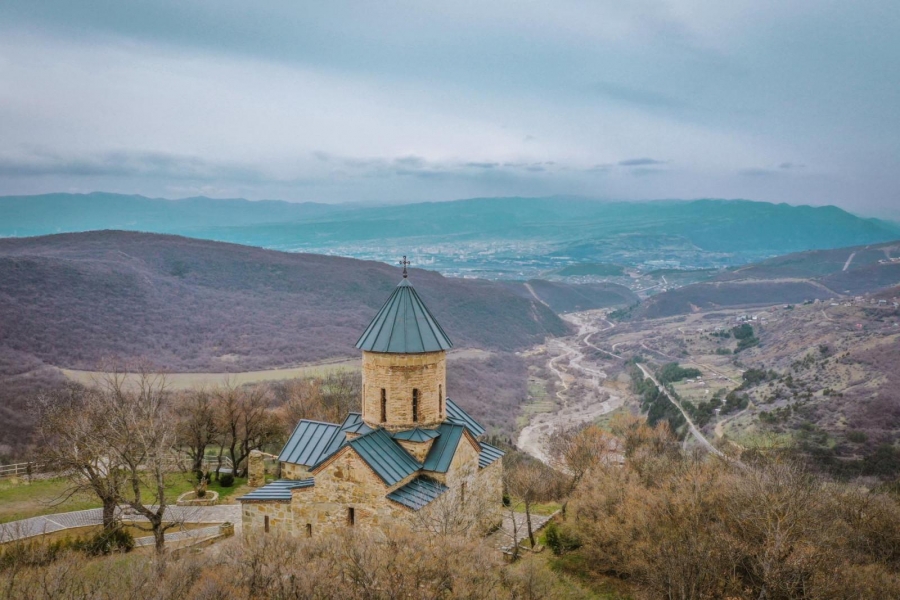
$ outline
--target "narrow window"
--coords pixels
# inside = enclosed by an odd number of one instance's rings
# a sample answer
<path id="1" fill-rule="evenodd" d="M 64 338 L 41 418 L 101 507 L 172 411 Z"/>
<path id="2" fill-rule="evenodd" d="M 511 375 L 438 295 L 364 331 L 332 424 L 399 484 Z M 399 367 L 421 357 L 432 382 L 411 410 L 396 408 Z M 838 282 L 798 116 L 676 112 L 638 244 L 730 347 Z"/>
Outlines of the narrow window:
<path id="1" fill-rule="evenodd" d="M 264 517 L 264 530 L 267 534 L 270 530 L 270 519 L 268 515 L 267 515 L 265 516 Z"/>
<path id="2" fill-rule="evenodd" d="M 439 410 L 441 415 L 445 414 L 444 413 L 444 403 L 442 390 L 442 386 L 443 385 L 439 384 Z"/>
<path id="3" fill-rule="evenodd" d="M 467 482 L 463 482 L 461 485 L 460 496 L 462 505 L 463 503 L 464 505 L 466 498 L 466 494 Z"/>
<path id="4" fill-rule="evenodd" d="M 380 418 L 380 422 L 385 423 L 386 421 L 387 405 L 386 392 L 385 388 L 381 388 L 381 397 Z"/>
<path id="5" fill-rule="evenodd" d="M 347 523 L 350 527 L 355 525 L 355 508 L 353 507 L 348 507 L 347 518 Z"/>
<path id="6" fill-rule="evenodd" d="M 419 393 L 418 389 L 413 389 L 412 394 L 412 422 L 418 422 L 418 413 L 419 397 Z"/>
<path id="7" fill-rule="evenodd" d="M 312 524 L 306 524 L 306 536 L 307 538 L 311 538 L 312 536 Z"/>

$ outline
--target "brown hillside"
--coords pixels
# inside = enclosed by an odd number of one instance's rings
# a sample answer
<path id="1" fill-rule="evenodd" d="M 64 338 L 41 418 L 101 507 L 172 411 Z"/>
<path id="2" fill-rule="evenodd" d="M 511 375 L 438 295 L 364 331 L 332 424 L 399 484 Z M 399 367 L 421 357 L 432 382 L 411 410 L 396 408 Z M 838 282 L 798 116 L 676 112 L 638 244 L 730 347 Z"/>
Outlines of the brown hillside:
<path id="1" fill-rule="evenodd" d="M 287 253 L 172 236 L 110 231 L 0 241 L 0 346 L 37 357 L 48 365 L 92 369 L 105 357 L 148 358 L 160 367 L 176 371 L 235 371 L 275 367 L 356 354 L 355 340 L 400 279 L 399 270 L 382 263 L 316 255 Z M 435 272 L 413 270 L 410 279 L 456 345 L 515 350 L 565 332 L 567 327 L 551 310 L 534 300 L 519 297 L 499 285 L 485 281 L 446 278 Z"/>

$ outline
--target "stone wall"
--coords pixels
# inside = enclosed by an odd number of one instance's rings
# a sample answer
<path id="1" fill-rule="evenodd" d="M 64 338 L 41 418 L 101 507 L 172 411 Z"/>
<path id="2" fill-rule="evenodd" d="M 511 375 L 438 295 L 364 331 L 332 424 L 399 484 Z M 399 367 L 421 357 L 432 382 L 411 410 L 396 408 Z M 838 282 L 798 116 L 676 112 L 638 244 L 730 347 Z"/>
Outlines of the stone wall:
<path id="1" fill-rule="evenodd" d="M 446 418 L 446 352 L 436 352 L 413 354 L 399 354 L 363 352 L 362 365 L 363 389 L 363 420 L 372 427 L 382 426 L 391 431 L 396 431 L 416 427 L 436 427 Z M 387 402 L 386 423 L 381 423 L 381 389 L 385 389 Z M 415 423 L 412 418 L 412 398 L 414 389 L 418 390 L 418 419 Z"/>
<path id="2" fill-rule="evenodd" d="M 265 517 L 269 516 L 269 532 L 277 532 L 292 533 L 293 529 L 292 525 L 291 504 L 287 501 L 276 502 L 271 500 L 263 502 L 242 502 L 242 530 L 244 536 L 260 534 L 265 533 Z"/>
<path id="3" fill-rule="evenodd" d="M 321 467 L 315 474 L 316 485 L 311 488 L 294 490 L 291 506 L 295 535 L 306 535 L 306 524 L 312 525 L 312 535 L 348 527 L 348 508 L 354 508 L 354 527 L 369 529 L 390 526 L 408 521 L 410 511 L 384 497 L 390 491 L 405 484 L 405 480 L 389 488 L 351 448 L 345 448 Z"/>
<path id="4" fill-rule="evenodd" d="M 285 479 L 294 480 L 309 479 L 312 475 L 306 466 L 302 465 L 284 462 L 281 462 L 281 478 Z"/>
<path id="5" fill-rule="evenodd" d="M 435 439 L 432 439 L 425 442 L 416 442 L 401 440 L 396 440 L 398 444 L 413 456 L 419 463 L 423 462 L 429 451 Z"/>
<path id="6" fill-rule="evenodd" d="M 247 472 L 248 476 L 247 485 L 251 487 L 260 487 L 265 485 L 265 456 L 260 450 L 254 450 L 250 452 L 248 459 L 248 468 Z"/>

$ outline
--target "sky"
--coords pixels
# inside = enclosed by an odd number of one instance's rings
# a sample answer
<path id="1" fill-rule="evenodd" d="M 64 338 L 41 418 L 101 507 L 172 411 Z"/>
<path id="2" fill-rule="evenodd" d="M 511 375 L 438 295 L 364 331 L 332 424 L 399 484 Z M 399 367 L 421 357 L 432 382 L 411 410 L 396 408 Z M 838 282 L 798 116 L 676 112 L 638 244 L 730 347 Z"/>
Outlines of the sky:
<path id="1" fill-rule="evenodd" d="M 377 2 L 236 0 L 3 0 L 0 4 L 0 195 L 104 191 L 173 198 L 199 195 L 327 202 L 413 202 L 487 196 L 575 195 L 608 199 L 735 198 L 814 205 L 835 204 L 858 214 L 900 217 L 900 3 L 895 0 L 683 0 Z"/>

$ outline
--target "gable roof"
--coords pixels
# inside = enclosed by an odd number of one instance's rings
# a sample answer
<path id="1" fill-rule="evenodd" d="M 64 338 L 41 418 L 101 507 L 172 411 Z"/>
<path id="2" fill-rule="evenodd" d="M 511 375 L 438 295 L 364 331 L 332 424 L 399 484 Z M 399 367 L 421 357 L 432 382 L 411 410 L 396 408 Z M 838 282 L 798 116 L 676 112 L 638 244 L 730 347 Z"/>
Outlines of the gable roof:
<path id="1" fill-rule="evenodd" d="M 452 343 L 418 295 L 408 279 L 404 278 L 396 288 L 357 341 L 356 348 L 366 351 L 404 354 L 443 351 L 452 348 Z"/>
<path id="2" fill-rule="evenodd" d="M 421 465 L 415 459 L 393 440 L 387 432 L 382 429 L 378 429 L 347 442 L 356 452 L 388 486 L 394 485 L 420 469 Z"/>
<path id="3" fill-rule="evenodd" d="M 485 433 L 485 428 L 476 421 L 448 397 L 446 400 L 446 410 L 449 422 L 462 425 L 468 428 L 475 438 Z"/>
<path id="4" fill-rule="evenodd" d="M 388 499 L 398 503 L 411 509 L 417 511 L 424 507 L 450 489 L 448 487 L 430 478 L 424 476 L 420 476 L 387 495 Z"/>
<path id="5" fill-rule="evenodd" d="M 301 420 L 296 427 L 278 457 L 279 461 L 309 466 L 316 464 L 321 460 L 327 451 L 331 441 L 340 428 L 337 424 L 306 420 Z"/>
<path id="6" fill-rule="evenodd" d="M 423 470 L 441 473 L 447 472 L 454 456 L 460 440 L 462 438 L 465 428 L 464 426 L 457 424 L 446 422 L 438 426 L 439 437 L 436 438 L 429 451 L 422 466 Z"/>
<path id="7" fill-rule="evenodd" d="M 314 486 L 314 479 L 309 478 L 301 480 L 277 480 L 256 489 L 243 496 L 236 499 L 239 501 L 291 501 L 291 489 L 311 487 Z"/>
<path id="8" fill-rule="evenodd" d="M 483 442 L 480 442 L 481 450 L 479 454 L 479 468 L 485 468 L 505 455 L 505 453 L 499 449 Z"/>
<path id="9" fill-rule="evenodd" d="M 418 427 L 408 430 L 396 432 L 391 435 L 396 440 L 416 442 L 425 442 L 439 436 L 440 434 L 437 430 L 431 429 L 424 429 Z"/>

